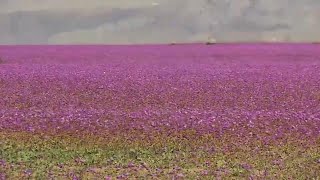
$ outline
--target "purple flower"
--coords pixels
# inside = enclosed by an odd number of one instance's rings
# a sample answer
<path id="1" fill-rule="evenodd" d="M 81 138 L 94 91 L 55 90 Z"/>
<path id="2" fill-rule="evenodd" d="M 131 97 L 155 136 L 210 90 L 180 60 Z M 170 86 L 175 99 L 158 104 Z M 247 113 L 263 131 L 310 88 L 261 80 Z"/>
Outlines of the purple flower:
<path id="1" fill-rule="evenodd" d="M 180 177 L 180 178 L 184 177 L 184 174 L 180 173 L 179 172 L 176 176 L 176 177 Z"/>
<path id="2" fill-rule="evenodd" d="M 112 177 L 110 176 L 106 176 L 105 180 L 112 180 Z"/>
<path id="3" fill-rule="evenodd" d="M 6 161 L 2 159 L 0 159 L 0 164 L 1 166 L 5 166 L 6 165 Z"/>
<path id="4" fill-rule="evenodd" d="M 127 166 L 129 168 L 131 168 L 135 166 L 134 163 L 130 162 L 129 162 Z"/>
<path id="5" fill-rule="evenodd" d="M 209 174 L 208 170 L 203 170 L 202 172 L 201 170 L 201 175 L 205 175 L 205 176 Z"/>
<path id="6" fill-rule="evenodd" d="M 248 170 L 248 171 L 252 169 L 252 166 L 248 164 L 244 163 L 240 165 L 242 166 L 241 167 L 246 170 Z"/>

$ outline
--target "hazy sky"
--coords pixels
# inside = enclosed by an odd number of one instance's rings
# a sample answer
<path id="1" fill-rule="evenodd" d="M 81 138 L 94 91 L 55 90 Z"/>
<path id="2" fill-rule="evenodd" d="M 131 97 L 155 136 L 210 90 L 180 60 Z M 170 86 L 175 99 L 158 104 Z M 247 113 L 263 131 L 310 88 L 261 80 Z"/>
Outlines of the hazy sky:
<path id="1" fill-rule="evenodd" d="M 87 44 L 91 43 L 98 44 L 168 43 L 173 42 L 189 42 L 206 41 L 209 36 L 219 41 L 307 41 L 320 41 L 320 0 L 0 0 L 0 44 Z"/>

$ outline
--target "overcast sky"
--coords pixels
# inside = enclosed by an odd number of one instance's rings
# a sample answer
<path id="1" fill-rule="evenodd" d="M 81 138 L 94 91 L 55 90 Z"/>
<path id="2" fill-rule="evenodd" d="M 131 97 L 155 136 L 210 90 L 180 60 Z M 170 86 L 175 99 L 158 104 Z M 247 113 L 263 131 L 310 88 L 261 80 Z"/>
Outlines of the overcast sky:
<path id="1" fill-rule="evenodd" d="M 205 42 L 210 36 L 220 42 L 221 41 L 320 41 L 320 0 L 0 0 L 0 44 L 120 44 L 186 42 Z"/>

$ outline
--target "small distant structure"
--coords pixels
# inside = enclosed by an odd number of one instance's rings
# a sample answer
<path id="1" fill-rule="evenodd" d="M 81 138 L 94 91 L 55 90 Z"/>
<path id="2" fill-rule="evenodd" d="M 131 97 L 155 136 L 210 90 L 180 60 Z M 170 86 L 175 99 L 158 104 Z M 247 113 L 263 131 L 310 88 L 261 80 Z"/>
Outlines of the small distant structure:
<path id="1" fill-rule="evenodd" d="M 277 37 L 273 37 L 269 40 L 272 42 L 280 42 L 280 41 Z"/>
<path id="2" fill-rule="evenodd" d="M 206 45 L 209 45 L 216 44 L 216 40 L 214 38 L 210 37 L 209 37 L 206 43 Z"/>
<path id="3" fill-rule="evenodd" d="M 0 64 L 4 63 L 4 61 L 0 56 Z"/>
<path id="4" fill-rule="evenodd" d="M 169 44 L 172 45 L 176 45 L 178 43 L 174 41 L 173 41 Z"/>

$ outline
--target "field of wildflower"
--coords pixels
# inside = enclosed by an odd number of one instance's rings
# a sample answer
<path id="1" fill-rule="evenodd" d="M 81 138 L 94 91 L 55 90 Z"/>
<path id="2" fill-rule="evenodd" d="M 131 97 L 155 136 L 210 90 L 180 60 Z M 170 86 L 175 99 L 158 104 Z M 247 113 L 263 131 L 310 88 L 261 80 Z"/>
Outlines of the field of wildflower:
<path id="1" fill-rule="evenodd" d="M 311 179 L 318 180 L 320 176 L 320 44 L 215 44 L 211 45 L 191 44 L 172 45 L 106 46 L 0 46 L 0 179 L 106 179 L 258 179 Z"/>

